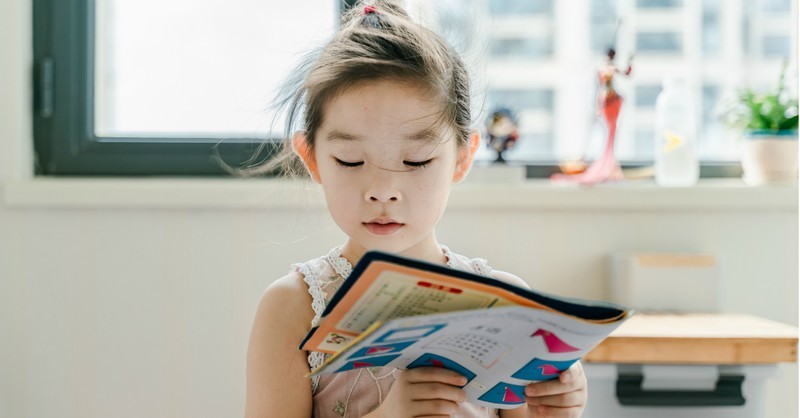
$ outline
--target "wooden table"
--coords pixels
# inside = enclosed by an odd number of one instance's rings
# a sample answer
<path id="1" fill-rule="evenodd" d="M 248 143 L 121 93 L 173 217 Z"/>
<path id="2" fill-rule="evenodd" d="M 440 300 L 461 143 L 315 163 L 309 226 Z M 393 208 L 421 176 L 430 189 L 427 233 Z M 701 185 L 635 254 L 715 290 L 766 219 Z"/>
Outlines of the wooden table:
<path id="1" fill-rule="evenodd" d="M 665 364 L 714 364 L 718 365 L 761 364 L 788 362 L 797 362 L 798 332 L 797 327 L 748 315 L 736 314 L 662 314 L 636 313 L 582 360 L 590 363 Z"/>

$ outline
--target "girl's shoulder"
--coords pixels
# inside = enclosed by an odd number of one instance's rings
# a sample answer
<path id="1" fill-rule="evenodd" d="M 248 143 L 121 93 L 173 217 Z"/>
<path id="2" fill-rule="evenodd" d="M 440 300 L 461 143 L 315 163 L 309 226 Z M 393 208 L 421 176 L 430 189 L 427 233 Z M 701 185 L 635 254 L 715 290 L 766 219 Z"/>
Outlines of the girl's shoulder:
<path id="1" fill-rule="evenodd" d="M 520 287 L 527 289 L 530 289 L 530 285 L 522 279 L 515 275 L 504 271 L 496 270 L 492 270 L 491 277 L 498 280 Z"/>
<path id="2" fill-rule="evenodd" d="M 276 280 L 269 285 L 261 296 L 260 307 L 286 318 L 290 318 L 289 321 L 299 323 L 306 324 L 310 322 L 314 315 L 311 305 L 311 296 L 309 295 L 307 286 L 304 281 L 304 277 L 299 271 L 291 271 L 286 275 Z"/>
<path id="3" fill-rule="evenodd" d="M 442 246 L 448 259 L 448 266 L 471 271 L 477 274 L 496 279 L 517 286 L 525 288 L 531 288 L 526 282 L 514 274 L 499 270 L 496 270 L 490 267 L 486 259 L 482 258 L 472 258 L 453 252 L 447 246 Z"/>

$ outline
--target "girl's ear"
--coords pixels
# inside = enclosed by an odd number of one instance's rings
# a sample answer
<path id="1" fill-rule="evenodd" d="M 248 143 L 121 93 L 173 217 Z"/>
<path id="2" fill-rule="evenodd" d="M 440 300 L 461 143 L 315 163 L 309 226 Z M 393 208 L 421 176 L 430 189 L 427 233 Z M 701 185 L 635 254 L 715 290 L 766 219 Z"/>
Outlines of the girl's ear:
<path id="1" fill-rule="evenodd" d="M 302 160 L 304 165 L 314 182 L 320 183 L 320 179 L 315 156 L 308 145 L 306 133 L 302 131 L 298 131 L 294 136 L 292 140 L 292 148 L 295 154 Z"/>
<path id="2" fill-rule="evenodd" d="M 480 133 L 476 130 L 470 133 L 467 145 L 459 148 L 458 153 L 455 172 L 454 171 L 453 181 L 457 183 L 462 181 L 466 176 L 470 169 L 476 152 L 481 142 Z"/>

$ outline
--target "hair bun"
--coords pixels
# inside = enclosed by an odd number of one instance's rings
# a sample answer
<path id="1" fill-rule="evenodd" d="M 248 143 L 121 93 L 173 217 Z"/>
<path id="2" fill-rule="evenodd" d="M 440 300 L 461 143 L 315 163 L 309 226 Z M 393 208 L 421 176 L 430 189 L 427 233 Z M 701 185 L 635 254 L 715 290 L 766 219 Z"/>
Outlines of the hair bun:
<path id="1" fill-rule="evenodd" d="M 380 13 L 375 5 L 369 5 L 365 6 L 362 12 L 362 15 L 375 14 L 380 14 Z"/>

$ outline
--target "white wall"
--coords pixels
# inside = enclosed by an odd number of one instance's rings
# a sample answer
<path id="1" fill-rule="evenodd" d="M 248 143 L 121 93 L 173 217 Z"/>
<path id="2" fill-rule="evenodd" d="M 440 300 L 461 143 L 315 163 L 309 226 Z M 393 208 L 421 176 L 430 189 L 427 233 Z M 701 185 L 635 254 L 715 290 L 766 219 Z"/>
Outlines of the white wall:
<path id="1" fill-rule="evenodd" d="M 200 417 L 241 416 L 244 397 L 244 361 L 246 342 L 255 305 L 265 286 L 286 272 L 290 263 L 320 255 L 343 238 L 318 205 L 265 206 L 202 204 L 228 198 L 226 185 L 213 184 L 198 204 L 166 204 L 172 197 L 146 191 L 158 187 L 159 181 L 142 182 L 142 188 L 114 182 L 87 189 L 73 188 L 75 181 L 40 189 L 27 181 L 29 165 L 29 0 L 0 1 L 0 194 L 7 200 L 0 204 L 0 418 Z M 457 190 L 439 232 L 440 239 L 460 253 L 488 258 L 494 267 L 518 273 L 539 290 L 590 298 L 604 298 L 608 254 L 620 250 L 693 251 L 717 253 L 724 261 L 723 307 L 725 311 L 748 313 L 797 325 L 798 232 L 796 189 L 758 190 L 734 186 L 733 191 L 717 191 L 713 185 L 697 193 L 686 191 L 648 193 L 648 186 L 633 188 L 601 188 L 597 191 L 555 190 L 542 186 L 519 191 L 528 201 L 486 190 L 486 197 L 466 188 Z M 797 416 L 797 367 L 786 365 L 783 377 L 768 383 L 768 418 Z M 103 197 L 119 191 L 141 195 L 145 203 L 124 203 L 124 197 Z M 199 184 L 171 185 L 174 194 L 198 193 L 186 190 Z M 716 196 L 733 203 L 706 204 Z M 671 206 L 671 195 L 684 203 Z M 758 203 L 776 197 L 778 203 Z M 663 209 L 646 201 L 653 198 Z"/>
<path id="2" fill-rule="evenodd" d="M 203 417 L 240 415 L 243 401 L 244 354 L 249 327 L 256 301 L 267 284 L 287 271 L 289 263 L 315 257 L 339 242 L 341 236 L 321 211 L 186 209 L 0 209 L 0 336 L 0 368 L 0 417 Z M 461 209 L 450 212 L 440 226 L 440 239 L 463 253 L 487 257 L 495 267 L 518 273 L 539 289 L 562 294 L 594 298 L 604 298 L 607 255 L 614 250 L 716 251 L 725 260 L 723 305 L 726 311 L 748 313 L 797 324 L 797 220 L 792 212 L 688 211 L 684 212 L 505 210 L 490 211 Z M 770 383 L 771 417 L 791 417 L 796 398 L 796 367 L 784 367 L 786 378 Z"/>

